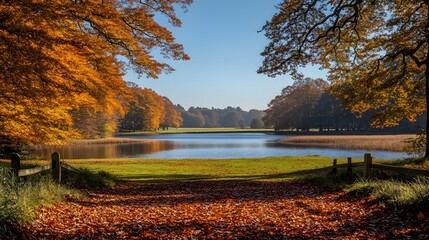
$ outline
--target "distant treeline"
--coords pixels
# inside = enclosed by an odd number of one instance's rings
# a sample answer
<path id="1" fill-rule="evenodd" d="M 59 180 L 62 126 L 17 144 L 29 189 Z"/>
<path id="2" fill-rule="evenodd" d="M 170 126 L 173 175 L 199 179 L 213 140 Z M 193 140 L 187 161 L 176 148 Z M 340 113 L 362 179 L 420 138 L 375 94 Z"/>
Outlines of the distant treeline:
<path id="1" fill-rule="evenodd" d="M 211 108 L 191 107 L 186 111 L 182 106 L 178 105 L 177 104 L 176 108 L 181 114 L 183 121 L 180 127 L 197 128 L 215 128 L 219 127 L 234 128 L 263 128 L 264 126 L 262 119 L 265 115 L 264 111 L 256 110 L 245 111 L 238 107 L 234 108 L 232 107 L 228 107 L 224 109 Z"/>
<path id="2" fill-rule="evenodd" d="M 127 84 L 130 89 L 132 96 L 127 104 L 128 110 L 119 122 L 119 131 L 151 131 L 159 129 L 167 129 L 170 127 L 176 128 L 180 127 L 197 128 L 217 128 L 221 127 L 240 128 L 263 128 L 264 126 L 262 119 L 265 115 L 264 111 L 256 110 L 245 111 L 238 107 L 234 108 L 230 107 L 223 109 L 192 107 L 186 110 L 181 106 L 173 104 L 167 97 L 159 95 L 151 89 L 141 88 L 136 83 L 128 82 Z"/>
<path id="3" fill-rule="evenodd" d="M 411 122 L 407 120 L 400 121 L 400 124 L 394 127 L 381 129 L 373 128 L 373 117 L 377 115 L 377 111 L 367 111 L 359 114 L 343 108 L 338 100 L 327 92 L 327 83 L 321 79 L 302 78 L 295 81 L 293 85 L 285 87 L 282 91 L 280 95 L 277 96 L 269 103 L 266 115 L 263 119 L 265 126 L 271 127 L 278 131 L 282 130 L 299 131 L 319 130 L 320 131 L 354 131 L 411 132 L 415 132 L 425 126 L 423 117 L 417 117 L 417 122 Z"/>
<path id="4" fill-rule="evenodd" d="M 247 112 L 239 107 L 228 107 L 224 109 L 215 108 L 191 107 L 187 110 L 180 105 L 175 105 L 166 97 L 161 96 L 149 89 L 143 89 L 132 83 L 127 83 L 133 96 L 128 103 L 128 110 L 121 120 L 119 125 L 120 131 L 135 131 L 165 129 L 170 127 L 201 128 L 273 128 L 277 131 L 304 131 L 337 132 L 342 131 L 365 132 L 416 132 L 425 126 L 425 118 L 417 117 L 415 123 L 404 119 L 395 127 L 380 129 L 372 126 L 380 125 L 377 121 L 374 125 L 374 117 L 378 115 L 376 110 L 365 111 L 359 114 L 359 109 L 350 110 L 342 107 L 340 102 L 327 91 L 328 85 L 323 79 L 297 78 L 293 85 L 285 87 L 279 95 L 268 104 L 268 108 L 264 111 L 253 109 Z"/>

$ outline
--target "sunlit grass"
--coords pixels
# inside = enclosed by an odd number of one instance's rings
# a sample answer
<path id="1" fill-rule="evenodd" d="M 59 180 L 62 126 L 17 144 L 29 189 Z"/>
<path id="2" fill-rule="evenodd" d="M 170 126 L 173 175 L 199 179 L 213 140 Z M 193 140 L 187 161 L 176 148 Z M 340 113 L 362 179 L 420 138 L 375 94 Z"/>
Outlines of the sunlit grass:
<path id="1" fill-rule="evenodd" d="M 154 159 L 97 159 L 71 160 L 67 162 L 76 167 L 82 167 L 97 171 L 105 171 L 125 180 L 175 180 L 198 179 L 247 179 L 245 180 L 260 179 L 290 178 L 292 173 L 302 171 L 327 167 L 332 165 L 332 159 L 327 157 L 311 156 L 303 157 L 278 157 L 256 158 L 228 159 L 176 159 L 172 160 Z M 338 163 L 345 163 L 346 159 L 339 159 Z"/>
<path id="2" fill-rule="evenodd" d="M 403 135 L 338 135 L 326 136 L 322 135 L 318 136 L 294 136 L 283 139 L 281 142 L 287 145 L 295 146 L 322 147 L 363 150 L 371 150 L 394 151 L 400 152 L 404 151 L 405 144 L 403 140 L 410 138 L 415 137 L 417 135 L 405 134 Z"/>
<path id="3" fill-rule="evenodd" d="M 362 180 L 354 183 L 350 189 L 350 191 L 363 193 L 365 194 L 370 193 L 372 198 L 377 199 L 381 199 L 392 205 L 410 207 L 421 209 L 429 209 L 429 178 L 418 177 L 411 181 L 404 181 L 388 179 L 389 180 Z"/>

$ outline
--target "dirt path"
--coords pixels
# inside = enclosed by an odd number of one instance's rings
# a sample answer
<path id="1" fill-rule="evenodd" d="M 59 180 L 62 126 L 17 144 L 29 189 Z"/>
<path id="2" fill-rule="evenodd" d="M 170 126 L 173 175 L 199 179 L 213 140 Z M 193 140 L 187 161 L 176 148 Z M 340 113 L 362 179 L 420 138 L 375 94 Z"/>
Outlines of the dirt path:
<path id="1" fill-rule="evenodd" d="M 126 183 L 109 190 L 91 191 L 88 198 L 60 203 L 49 209 L 41 209 L 38 217 L 27 229 L 29 236 L 36 239 L 160 239 L 309 239 L 408 239 L 429 239 L 429 218 L 417 218 L 417 213 L 410 212 L 406 214 L 384 208 L 366 198 L 357 198 L 347 195 L 343 192 L 327 192 L 309 184 L 296 182 L 257 182 L 209 181 L 204 182 L 160 183 L 155 184 L 141 183 Z"/>

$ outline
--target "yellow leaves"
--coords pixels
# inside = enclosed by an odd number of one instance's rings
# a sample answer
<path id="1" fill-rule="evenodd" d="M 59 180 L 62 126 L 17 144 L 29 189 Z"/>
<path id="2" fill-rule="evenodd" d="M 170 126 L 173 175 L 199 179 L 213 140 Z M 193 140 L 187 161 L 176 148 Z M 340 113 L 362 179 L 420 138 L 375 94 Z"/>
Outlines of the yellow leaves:
<path id="1" fill-rule="evenodd" d="M 8 137 L 22 141 L 30 142 L 38 144 L 43 143 L 54 145 L 55 144 L 63 144 L 65 140 L 73 139 L 79 136 L 76 132 L 72 130 L 72 121 L 68 114 L 71 106 L 65 105 L 60 105 L 54 100 L 41 99 L 37 102 L 21 99 L 18 103 L 13 105 L 5 104 L 0 109 L 0 116 L 2 116 L 0 123 L 1 134 Z"/>
<path id="2" fill-rule="evenodd" d="M 122 79 L 124 68 L 116 56 L 121 55 L 128 58 L 131 66 L 138 72 L 156 78 L 163 70 L 172 71 L 172 67 L 154 60 L 150 52 L 157 47 L 166 55 L 178 59 L 188 59 L 181 45 L 177 44 L 169 31 L 154 20 L 154 12 L 166 13 L 177 25 L 181 24 L 175 15 L 174 4 L 184 5 L 191 4 L 191 0 L 178 0 L 147 3 L 157 7 L 151 8 L 139 1 L 49 1 L 31 0 L 29 1 L 10 1 L 6 4 L 0 3 L 0 12 L 3 17 L 0 29 L 1 48 L 0 65 L 0 98 L 2 107 L 0 111 L 0 136 L 28 143 L 58 142 L 78 136 L 77 131 L 83 132 L 87 136 L 109 134 L 116 130 L 116 121 L 125 114 L 127 107 L 125 103 L 130 96 L 129 91 Z"/>

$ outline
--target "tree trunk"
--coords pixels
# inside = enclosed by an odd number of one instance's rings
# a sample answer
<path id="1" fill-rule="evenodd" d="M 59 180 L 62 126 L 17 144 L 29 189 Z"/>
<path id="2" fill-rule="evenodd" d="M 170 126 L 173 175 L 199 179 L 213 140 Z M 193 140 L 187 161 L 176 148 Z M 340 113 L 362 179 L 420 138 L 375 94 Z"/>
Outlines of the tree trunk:
<path id="1" fill-rule="evenodd" d="M 426 31 L 427 51 L 425 69 L 425 83 L 426 111 L 426 116 L 425 133 L 426 137 L 425 150 L 425 159 L 429 159 L 429 144 L 428 146 L 429 133 L 428 129 L 429 125 L 428 111 L 429 103 L 429 30 L 427 26 L 428 26 L 429 20 L 429 12 L 428 10 L 427 17 Z"/>
<path id="2" fill-rule="evenodd" d="M 425 72 L 425 87 L 426 87 L 425 91 L 426 99 L 426 123 L 425 130 L 426 138 L 425 157 L 427 159 L 429 159 L 429 146 L 428 141 L 429 137 L 429 133 L 428 129 L 429 125 L 428 109 L 429 105 L 429 64 L 428 60 L 427 60 Z M 429 57 L 429 46 L 428 49 L 428 53 L 427 57 Z M 429 42 L 428 43 L 429 45 Z"/>

